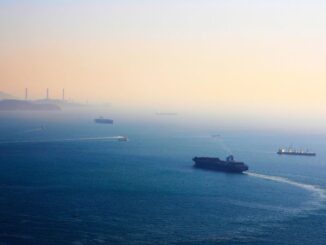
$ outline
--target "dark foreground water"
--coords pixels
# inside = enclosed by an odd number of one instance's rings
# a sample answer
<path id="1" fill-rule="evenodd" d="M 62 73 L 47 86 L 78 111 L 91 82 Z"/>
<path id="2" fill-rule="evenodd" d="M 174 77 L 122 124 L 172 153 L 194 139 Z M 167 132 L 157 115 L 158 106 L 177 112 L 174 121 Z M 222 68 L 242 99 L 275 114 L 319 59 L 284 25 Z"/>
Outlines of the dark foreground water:
<path id="1" fill-rule="evenodd" d="M 0 244 L 165 244 L 326 244 L 326 136 L 292 135 L 263 132 L 235 132 L 227 131 L 185 128 L 161 123 L 145 124 L 122 121 L 112 125 L 96 125 L 88 118 L 72 119 L 46 119 L 41 116 L 28 119 L 10 114 L 1 116 L 0 134 Z M 224 156 L 228 155 L 229 147 L 238 159 L 245 161 L 251 167 L 248 174 L 236 175 L 192 169 L 192 157 L 201 155 Z M 309 146 L 318 153 L 316 158 L 280 156 L 274 154 L 278 147 L 291 143 L 300 146 Z M 106 136 L 126 135 L 130 138 L 130 142 L 119 142 Z M 210 133 L 222 133 L 224 141 L 211 137 Z"/>

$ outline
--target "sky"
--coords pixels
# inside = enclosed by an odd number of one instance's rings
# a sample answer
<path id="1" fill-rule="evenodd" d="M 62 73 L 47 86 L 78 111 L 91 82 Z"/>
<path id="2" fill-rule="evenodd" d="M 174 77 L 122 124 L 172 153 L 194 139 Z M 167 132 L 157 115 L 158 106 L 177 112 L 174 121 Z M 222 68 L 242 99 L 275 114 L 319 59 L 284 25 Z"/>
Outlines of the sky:
<path id="1" fill-rule="evenodd" d="M 67 97 L 74 100 L 98 103 L 106 102 L 111 104 L 134 108 L 152 108 L 158 110 L 215 113 L 252 116 L 257 118 L 269 115 L 273 117 L 321 120 L 326 123 L 325 111 L 326 105 L 326 2 L 321 0 L 147 0 L 113 0 L 107 1 L 101 0 L 83 1 L 0 0 L 0 90 L 18 96 L 24 97 L 24 89 L 28 87 L 31 99 L 44 98 L 46 88 L 50 88 L 50 98 L 59 98 L 63 87 L 66 91 Z"/>

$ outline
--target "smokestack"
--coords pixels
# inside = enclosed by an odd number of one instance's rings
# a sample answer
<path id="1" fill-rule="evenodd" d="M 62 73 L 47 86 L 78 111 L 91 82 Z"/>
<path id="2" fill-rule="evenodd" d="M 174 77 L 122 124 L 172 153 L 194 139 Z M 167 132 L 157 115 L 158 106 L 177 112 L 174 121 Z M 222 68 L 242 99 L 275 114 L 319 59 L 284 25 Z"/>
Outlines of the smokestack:
<path id="1" fill-rule="evenodd" d="M 29 89 L 25 88 L 25 100 L 28 100 L 28 90 Z"/>
<path id="2" fill-rule="evenodd" d="M 65 89 L 63 89 L 62 92 L 62 99 L 64 102 L 65 98 Z"/>
<path id="3" fill-rule="evenodd" d="M 46 99 L 49 100 L 49 89 L 47 87 L 46 94 Z"/>

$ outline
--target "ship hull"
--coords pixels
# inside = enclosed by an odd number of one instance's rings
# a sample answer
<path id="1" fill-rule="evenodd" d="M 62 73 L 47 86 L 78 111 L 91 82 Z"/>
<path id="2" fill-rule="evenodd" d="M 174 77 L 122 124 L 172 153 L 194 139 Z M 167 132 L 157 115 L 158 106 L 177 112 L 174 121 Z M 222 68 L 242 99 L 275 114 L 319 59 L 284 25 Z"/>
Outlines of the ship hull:
<path id="1" fill-rule="evenodd" d="M 109 119 L 95 119 L 94 122 L 100 124 L 113 124 L 113 120 Z"/>
<path id="2" fill-rule="evenodd" d="M 195 162 L 194 167 L 197 168 L 209 170 L 214 171 L 224 172 L 233 173 L 241 173 L 248 170 L 249 169 L 247 165 L 246 165 L 242 162 L 231 162 L 223 161 L 218 158 L 197 157 L 196 157 L 192 159 Z"/>
<path id="3" fill-rule="evenodd" d="M 282 155 L 287 155 L 302 156 L 316 156 L 316 153 L 307 153 L 291 152 L 277 152 L 277 154 Z"/>

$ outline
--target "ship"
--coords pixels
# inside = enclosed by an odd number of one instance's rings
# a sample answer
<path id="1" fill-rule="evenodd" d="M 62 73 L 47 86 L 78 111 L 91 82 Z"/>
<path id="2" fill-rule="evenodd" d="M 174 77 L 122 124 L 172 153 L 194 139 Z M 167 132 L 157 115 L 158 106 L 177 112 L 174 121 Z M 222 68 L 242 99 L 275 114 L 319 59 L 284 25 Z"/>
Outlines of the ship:
<path id="1" fill-rule="evenodd" d="M 248 170 L 250 168 L 244 163 L 235 161 L 233 156 L 231 155 L 227 157 L 225 161 L 218 159 L 220 158 L 214 157 L 194 157 L 193 160 L 195 163 L 194 167 L 204 169 L 216 171 L 219 171 L 233 173 L 241 173 Z"/>
<path id="2" fill-rule="evenodd" d="M 118 136 L 117 139 L 118 141 L 125 142 L 129 141 L 129 139 L 127 137 L 123 136 Z"/>
<path id="3" fill-rule="evenodd" d="M 156 115 L 159 116 L 177 116 L 178 114 L 179 113 L 171 112 L 157 112 Z"/>
<path id="4" fill-rule="evenodd" d="M 290 147 L 291 148 L 280 148 L 277 152 L 277 154 L 282 155 L 288 155 L 305 156 L 316 156 L 316 153 L 308 150 L 297 150 Z"/>
<path id="5" fill-rule="evenodd" d="M 112 119 L 108 119 L 101 117 L 94 119 L 95 124 L 96 123 L 103 124 L 113 124 L 113 120 Z"/>

